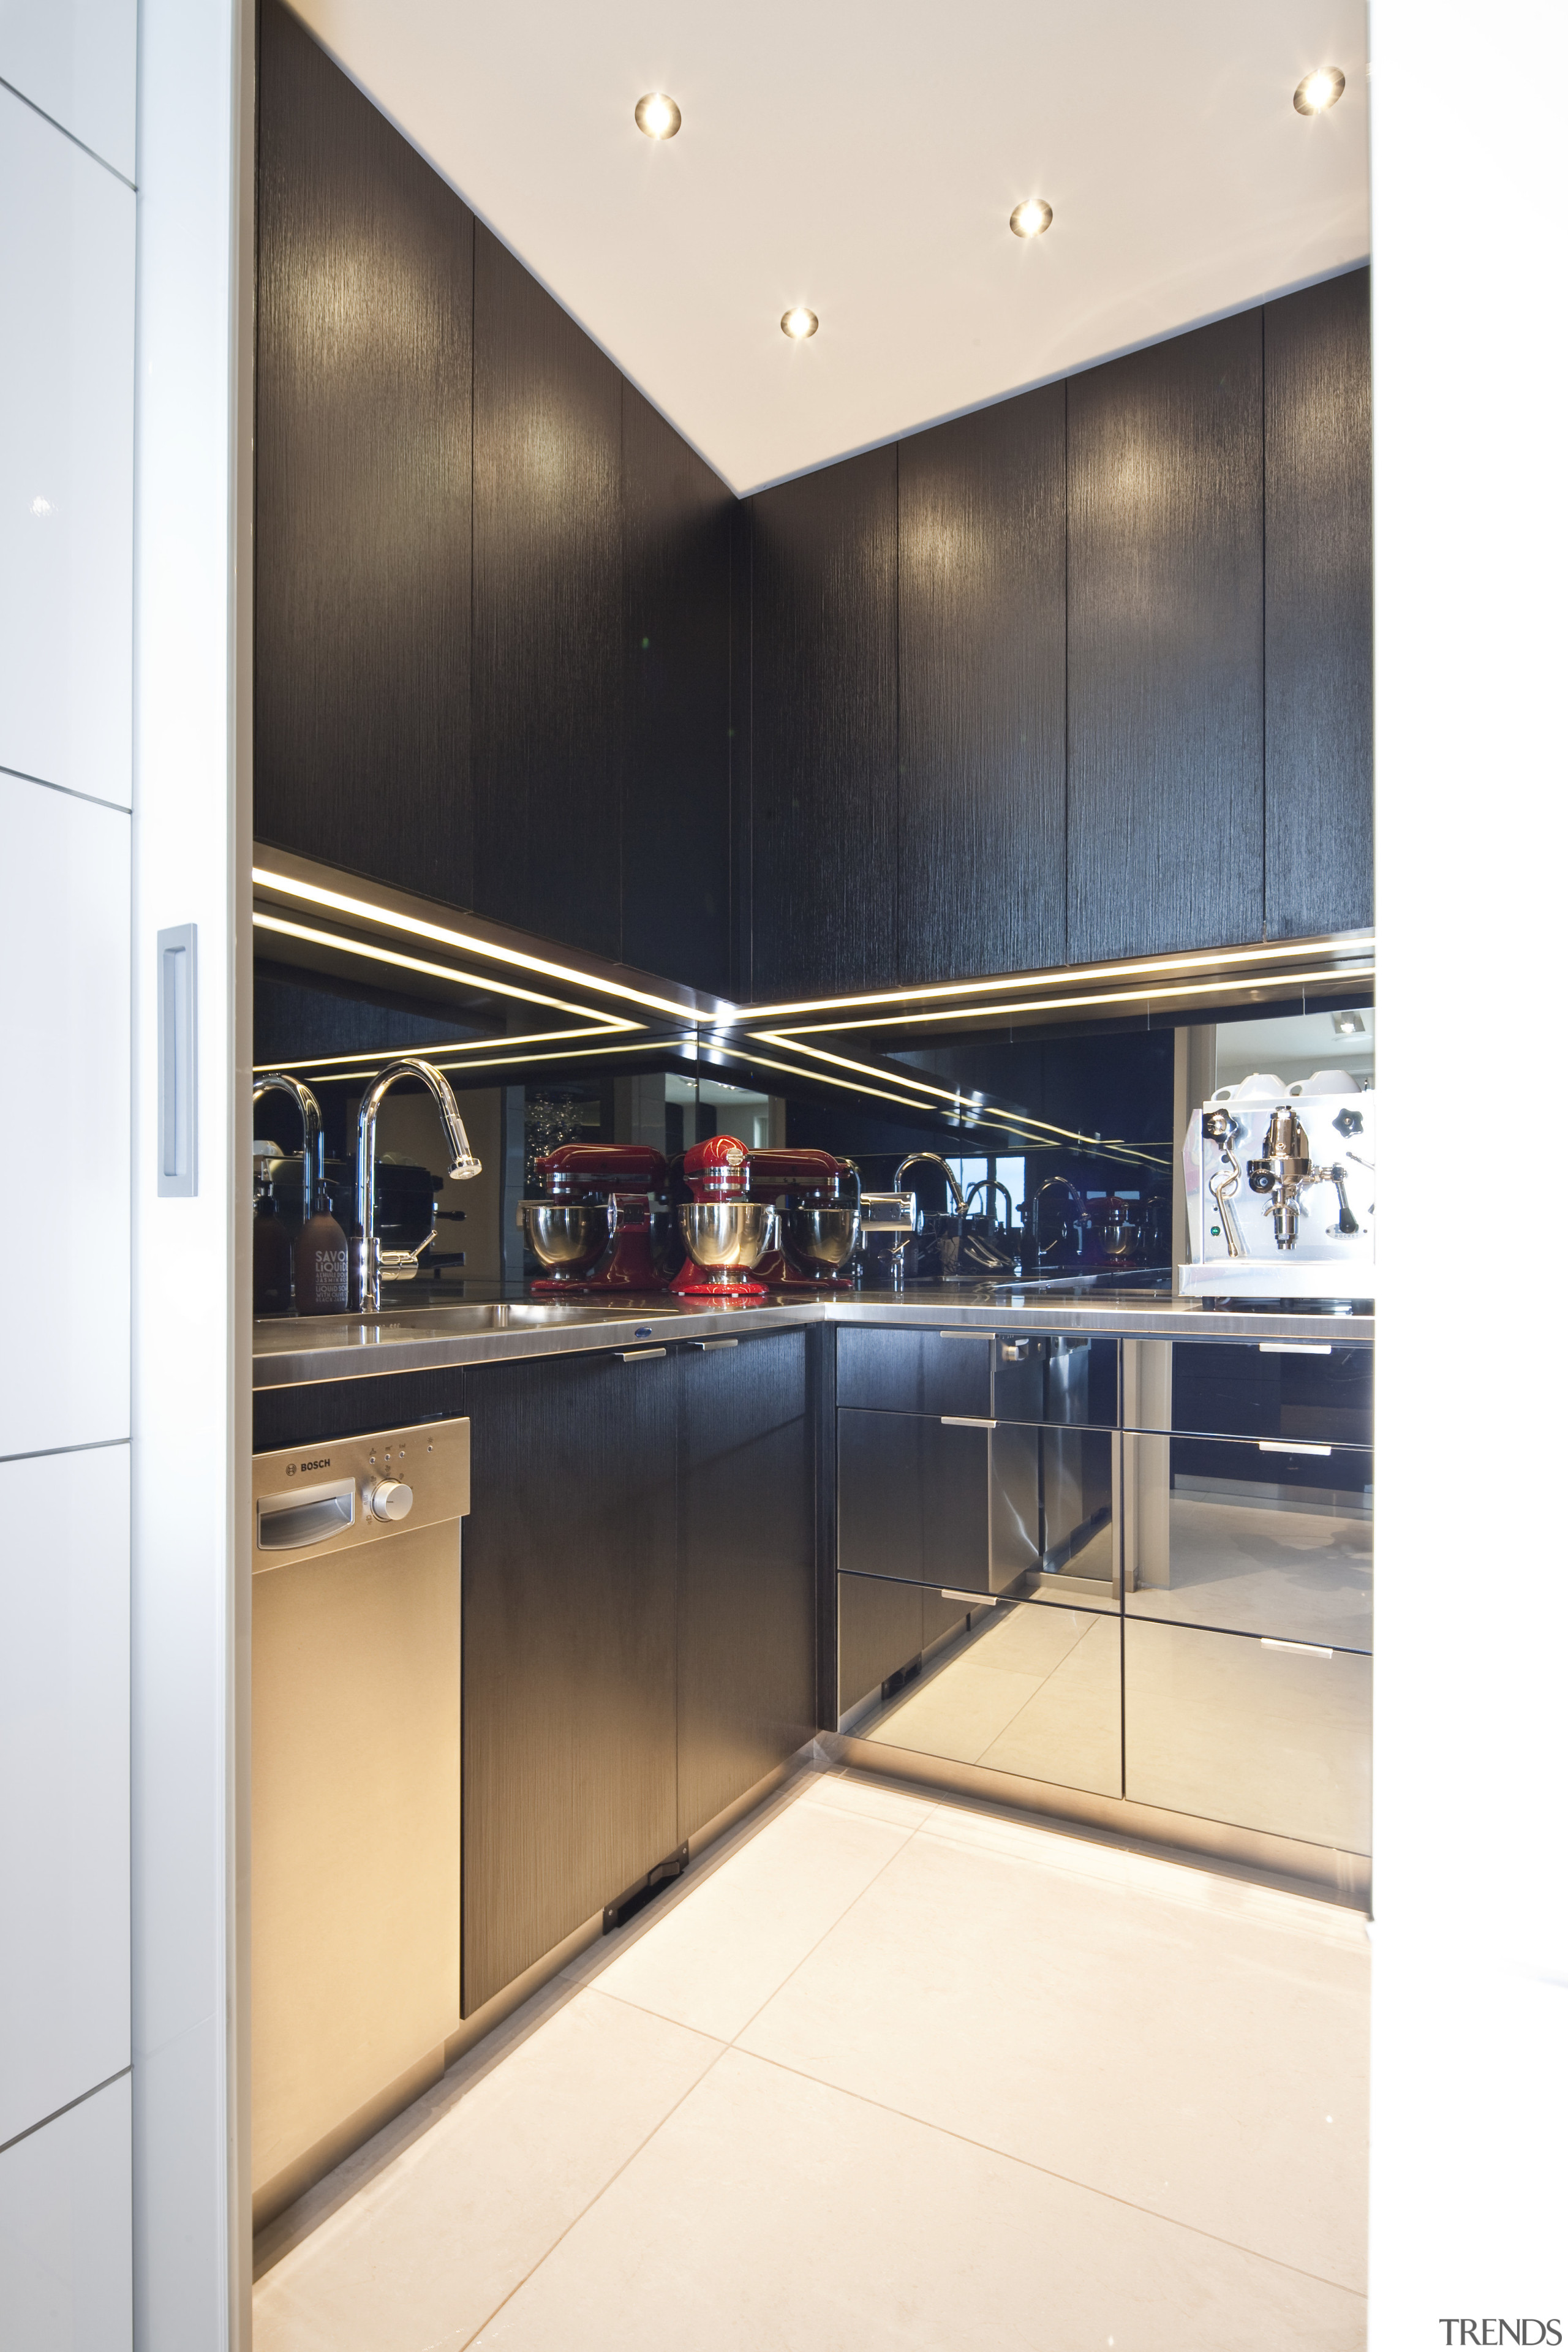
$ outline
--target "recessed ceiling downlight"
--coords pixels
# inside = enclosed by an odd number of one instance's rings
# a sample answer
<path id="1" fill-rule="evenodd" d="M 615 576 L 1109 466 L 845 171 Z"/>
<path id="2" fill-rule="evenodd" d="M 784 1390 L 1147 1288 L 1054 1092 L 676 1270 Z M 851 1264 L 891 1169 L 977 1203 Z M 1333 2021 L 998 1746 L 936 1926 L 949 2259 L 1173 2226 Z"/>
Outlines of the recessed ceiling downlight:
<path id="1" fill-rule="evenodd" d="M 1345 76 L 1338 68 L 1324 67 L 1316 69 L 1303 78 L 1294 91 L 1293 103 L 1297 111 L 1305 115 L 1322 114 L 1339 100 L 1345 89 Z"/>
<path id="2" fill-rule="evenodd" d="M 640 98 L 635 109 L 635 119 L 638 129 L 654 141 L 665 141 L 673 137 L 681 128 L 681 112 L 673 99 L 663 93 L 650 93 Z"/>
<path id="3" fill-rule="evenodd" d="M 1014 208 L 1008 222 L 1012 232 L 1020 238 L 1028 239 L 1043 234 L 1051 225 L 1054 216 L 1052 207 L 1043 198 L 1034 197 L 1021 203 Z"/>
<path id="4" fill-rule="evenodd" d="M 784 312 L 780 322 L 782 331 L 790 340 L 802 341 L 814 335 L 817 331 L 819 321 L 816 314 L 805 306 L 796 306 Z"/>

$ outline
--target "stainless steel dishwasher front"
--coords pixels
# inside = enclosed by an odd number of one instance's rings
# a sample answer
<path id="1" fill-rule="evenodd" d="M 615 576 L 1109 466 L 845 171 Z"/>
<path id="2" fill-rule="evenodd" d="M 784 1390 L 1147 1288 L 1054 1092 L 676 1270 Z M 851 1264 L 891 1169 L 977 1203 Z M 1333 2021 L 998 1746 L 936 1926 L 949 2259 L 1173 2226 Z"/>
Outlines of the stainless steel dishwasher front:
<path id="1" fill-rule="evenodd" d="M 446 2039 L 458 2024 L 460 1883 L 460 1523 L 468 1507 L 469 1423 L 457 1418 L 261 1454 L 253 1459 L 251 1845 L 252 2171 L 254 2221 L 259 2228 L 441 2074 Z"/>

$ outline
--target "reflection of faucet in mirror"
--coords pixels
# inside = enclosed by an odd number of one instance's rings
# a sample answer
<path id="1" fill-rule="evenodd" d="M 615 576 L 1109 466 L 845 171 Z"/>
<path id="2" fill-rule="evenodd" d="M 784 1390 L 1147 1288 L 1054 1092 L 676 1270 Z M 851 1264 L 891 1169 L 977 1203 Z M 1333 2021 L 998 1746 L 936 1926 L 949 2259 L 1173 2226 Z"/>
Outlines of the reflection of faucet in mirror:
<path id="1" fill-rule="evenodd" d="M 1039 1261 L 1043 1264 L 1051 1257 L 1053 1252 L 1064 1249 L 1070 1233 L 1077 1234 L 1077 1255 L 1081 1259 L 1090 1223 L 1086 1204 L 1072 1181 L 1059 1174 L 1047 1177 L 1034 1196 L 1033 1212 L 1034 1234 Z M 1059 1190 L 1067 1194 L 1065 1208 L 1055 1217 L 1057 1230 L 1047 1241 L 1043 1235 L 1045 1221 L 1044 1206 L 1049 1195 Z"/>
<path id="2" fill-rule="evenodd" d="M 292 1099 L 300 1112 L 303 1129 L 301 1206 L 303 1221 L 309 1224 L 314 1210 L 314 1191 L 319 1172 L 319 1159 L 321 1121 L 318 1100 L 309 1087 L 283 1071 L 268 1071 L 258 1076 L 253 1084 L 253 1105 L 269 1091 L 279 1091 Z"/>
<path id="3" fill-rule="evenodd" d="M 970 1186 L 963 1202 L 963 1213 L 968 1216 L 971 1205 L 978 1192 L 987 1195 L 987 1214 L 994 1228 L 996 1223 L 995 1199 L 998 1192 L 1006 1202 L 1007 1213 L 1002 1231 L 1010 1231 L 1014 1223 L 1015 1205 L 1008 1187 L 997 1178 L 980 1179 Z"/>
<path id="4" fill-rule="evenodd" d="M 454 1093 L 443 1074 L 426 1060 L 402 1058 L 389 1065 L 368 1087 L 359 1108 L 356 1143 L 356 1202 L 359 1235 L 354 1246 L 358 1273 L 358 1306 L 374 1310 L 379 1307 L 382 1279 L 407 1279 L 416 1273 L 419 1255 L 435 1237 L 435 1226 L 413 1252 L 384 1251 L 375 1234 L 375 1131 L 380 1105 L 391 1087 L 404 1078 L 416 1078 L 426 1087 L 436 1103 L 449 1159 L 448 1175 L 455 1181 L 466 1181 L 481 1173 L 480 1161 L 472 1154 Z"/>
<path id="5" fill-rule="evenodd" d="M 894 1176 L 894 1190 L 902 1190 L 906 1171 L 913 1165 L 926 1163 L 934 1165 L 940 1169 L 946 1181 L 954 1206 L 961 1218 L 965 1211 L 964 1196 L 952 1168 L 942 1156 L 932 1151 L 924 1150 L 910 1153 L 900 1164 Z"/>

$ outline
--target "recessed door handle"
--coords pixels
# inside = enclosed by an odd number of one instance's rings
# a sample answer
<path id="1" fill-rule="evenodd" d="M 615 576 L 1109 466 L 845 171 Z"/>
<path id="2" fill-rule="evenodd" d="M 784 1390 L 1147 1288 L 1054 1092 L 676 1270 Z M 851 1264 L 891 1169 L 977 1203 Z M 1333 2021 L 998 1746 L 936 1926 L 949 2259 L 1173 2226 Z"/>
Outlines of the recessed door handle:
<path id="1" fill-rule="evenodd" d="M 619 1360 L 625 1363 L 663 1359 L 667 1354 L 667 1349 L 661 1347 L 616 1351 Z"/>
<path id="2" fill-rule="evenodd" d="M 1292 1455 L 1307 1455 L 1326 1458 L 1331 1456 L 1333 1450 L 1331 1446 L 1325 1444 L 1258 1439 L 1255 1443 L 1258 1451 Z"/>
<path id="3" fill-rule="evenodd" d="M 996 1419 L 977 1417 L 942 1415 L 941 1419 L 942 1425 L 982 1429 L 993 1432 L 997 1426 Z"/>
<path id="4" fill-rule="evenodd" d="M 972 1608 L 991 1608 L 998 1605 L 996 1597 L 946 1588 L 941 1588 L 941 1597 L 963 1603 Z"/>

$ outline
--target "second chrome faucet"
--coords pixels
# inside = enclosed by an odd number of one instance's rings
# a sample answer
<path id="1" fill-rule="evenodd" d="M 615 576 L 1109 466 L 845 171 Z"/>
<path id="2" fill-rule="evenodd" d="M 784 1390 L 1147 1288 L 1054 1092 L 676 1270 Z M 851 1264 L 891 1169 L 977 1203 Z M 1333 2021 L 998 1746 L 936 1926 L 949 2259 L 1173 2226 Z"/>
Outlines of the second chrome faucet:
<path id="1" fill-rule="evenodd" d="M 449 1160 L 448 1175 L 455 1181 L 467 1181 L 481 1173 L 481 1162 L 472 1153 L 454 1093 L 443 1074 L 428 1062 L 409 1056 L 388 1065 L 368 1087 L 359 1108 L 356 1136 L 356 1212 L 359 1232 L 354 1246 L 356 1307 L 377 1310 L 383 1279 L 408 1279 L 417 1273 L 419 1255 L 435 1237 L 435 1226 L 413 1252 L 384 1250 L 375 1231 L 375 1139 L 378 1113 L 384 1097 L 401 1079 L 418 1079 L 435 1098 Z"/>

